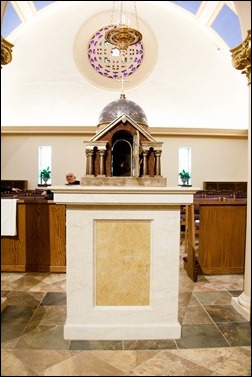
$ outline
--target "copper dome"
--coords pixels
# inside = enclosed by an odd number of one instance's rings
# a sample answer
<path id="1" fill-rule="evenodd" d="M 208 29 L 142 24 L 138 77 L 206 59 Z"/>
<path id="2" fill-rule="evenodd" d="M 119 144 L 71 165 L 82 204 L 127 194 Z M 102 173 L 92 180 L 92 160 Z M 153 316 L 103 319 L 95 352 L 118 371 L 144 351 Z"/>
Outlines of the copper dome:
<path id="1" fill-rule="evenodd" d="M 113 101 L 106 106 L 102 111 L 99 118 L 99 122 L 98 127 L 101 126 L 103 127 L 118 118 L 120 115 L 125 114 L 131 118 L 138 124 L 144 127 L 148 127 L 146 115 L 145 114 L 141 107 L 134 102 L 126 99 L 125 95 L 123 93 L 120 98 L 120 99 Z"/>

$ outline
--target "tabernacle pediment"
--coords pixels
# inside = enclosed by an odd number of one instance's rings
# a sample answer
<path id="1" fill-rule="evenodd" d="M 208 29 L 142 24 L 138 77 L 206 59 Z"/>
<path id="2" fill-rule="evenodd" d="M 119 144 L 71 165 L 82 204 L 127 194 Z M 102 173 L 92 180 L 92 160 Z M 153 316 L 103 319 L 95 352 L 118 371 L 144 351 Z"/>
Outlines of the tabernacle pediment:
<path id="1" fill-rule="evenodd" d="M 123 123 L 124 124 L 128 123 L 140 133 L 145 138 L 149 141 L 151 142 L 155 142 L 155 140 L 142 126 L 137 124 L 129 115 L 125 114 L 121 114 L 121 115 L 109 124 L 102 129 L 103 130 L 98 131 L 94 137 L 89 140 L 92 141 L 97 141 L 112 130 L 113 129 L 119 124 Z"/>

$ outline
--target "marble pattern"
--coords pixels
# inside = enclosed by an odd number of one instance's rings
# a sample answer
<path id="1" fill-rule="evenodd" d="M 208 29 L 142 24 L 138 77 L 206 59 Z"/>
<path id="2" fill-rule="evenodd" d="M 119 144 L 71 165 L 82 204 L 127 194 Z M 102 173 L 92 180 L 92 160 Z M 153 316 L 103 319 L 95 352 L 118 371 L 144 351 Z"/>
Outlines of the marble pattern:
<path id="1" fill-rule="evenodd" d="M 141 306 L 150 304 L 150 262 L 151 240 L 151 221 L 119 221 L 121 220 L 113 221 L 99 220 L 95 222 L 95 252 L 96 264 L 95 268 L 96 272 L 96 305 L 109 305 L 120 306 L 127 305 L 132 306 L 137 305 Z"/>
<path id="2" fill-rule="evenodd" d="M 66 318 L 66 301 L 65 274 L 41 273 L 2 273 L 2 287 L 1 296 L 7 298 L 7 305 L 2 312 L 1 351 L 1 376 L 88 376 L 92 375 L 103 376 L 251 376 L 251 325 L 230 306 L 231 298 L 239 295 L 243 286 L 243 275 L 199 276 L 198 282 L 194 283 L 189 279 L 183 268 L 182 257 L 180 262 L 179 291 L 179 319 L 182 329 L 181 339 L 139 340 L 84 340 L 63 340 L 63 325 Z"/>

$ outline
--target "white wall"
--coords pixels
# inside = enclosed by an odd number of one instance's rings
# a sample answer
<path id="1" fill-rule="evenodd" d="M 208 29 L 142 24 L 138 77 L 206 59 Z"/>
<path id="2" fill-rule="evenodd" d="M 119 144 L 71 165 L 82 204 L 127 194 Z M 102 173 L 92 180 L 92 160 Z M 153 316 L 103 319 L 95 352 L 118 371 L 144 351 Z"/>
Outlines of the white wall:
<path id="1" fill-rule="evenodd" d="M 202 188 L 202 183 L 207 180 L 222 181 L 247 181 L 247 152 L 248 144 L 247 139 L 216 137 L 181 137 L 155 136 L 155 140 L 164 142 L 162 150 L 161 161 L 161 165 L 162 175 L 167 178 L 167 186 L 178 186 L 178 147 L 183 146 L 188 146 L 192 148 L 192 185 L 196 187 Z M 38 166 L 38 147 L 42 145 L 52 145 L 52 185 L 61 185 L 65 184 L 65 173 L 69 170 L 73 170 L 79 179 L 86 174 L 86 159 L 83 141 L 92 138 L 81 135 L 2 135 L 1 180 L 28 180 L 28 189 L 33 189 L 37 187 Z"/>
<path id="2" fill-rule="evenodd" d="M 156 64 L 150 72 L 136 71 L 133 76 L 142 75 L 142 82 L 136 87 L 126 90 L 126 97 L 141 106 L 146 113 L 149 125 L 153 127 L 183 127 L 248 129 L 248 102 L 246 78 L 232 66 L 230 51 L 215 39 L 214 40 L 190 18 L 175 12 L 171 2 L 137 2 L 139 18 L 146 24 L 156 42 L 154 48 L 146 31 L 143 36 L 145 59 L 154 54 Z M 109 87 L 101 89 L 93 84 L 79 72 L 75 62 L 74 50 L 75 42 L 79 32 L 85 25 L 89 25 L 84 35 L 80 53 L 86 56 L 87 41 L 97 29 L 97 25 L 92 24 L 92 18 L 100 15 L 99 28 L 110 22 L 112 2 L 77 1 L 79 2 L 60 2 L 59 6 L 46 17 L 38 16 L 34 22 L 18 34 L 9 37 L 9 41 L 14 43 L 12 62 L 2 69 L 1 76 L 2 109 L 1 116 L 2 126 L 57 126 L 70 125 L 83 127 L 96 125 L 101 111 L 110 102 L 119 98 L 121 87 L 119 81 L 117 90 L 111 91 Z"/>
<path id="3" fill-rule="evenodd" d="M 162 155 L 162 174 L 168 178 L 168 186 L 176 186 L 178 181 L 178 148 L 182 146 L 191 147 L 192 149 L 192 167 L 191 182 L 193 186 L 202 188 L 203 181 L 247 181 L 247 140 L 237 140 L 225 138 L 187 137 L 173 137 L 164 139 L 164 143 Z"/>

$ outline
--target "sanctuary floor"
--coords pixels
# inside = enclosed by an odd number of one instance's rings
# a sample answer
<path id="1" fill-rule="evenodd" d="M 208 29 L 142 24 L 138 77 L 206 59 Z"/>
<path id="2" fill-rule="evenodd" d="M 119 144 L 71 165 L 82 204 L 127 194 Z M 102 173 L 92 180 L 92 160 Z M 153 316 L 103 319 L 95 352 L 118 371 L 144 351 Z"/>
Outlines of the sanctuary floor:
<path id="1" fill-rule="evenodd" d="M 182 328 L 181 339 L 114 341 L 71 341 L 63 339 L 63 328 L 66 317 L 66 275 L 62 273 L 2 273 L 1 297 L 7 297 L 6 306 L 2 312 L 1 349 L 1 376 L 150 376 L 251 376 L 251 325 L 231 305 L 231 296 L 239 296 L 243 289 L 243 275 L 200 276 L 195 284 L 188 277 L 183 267 L 183 252 L 181 254 L 179 310 L 179 318 Z"/>

